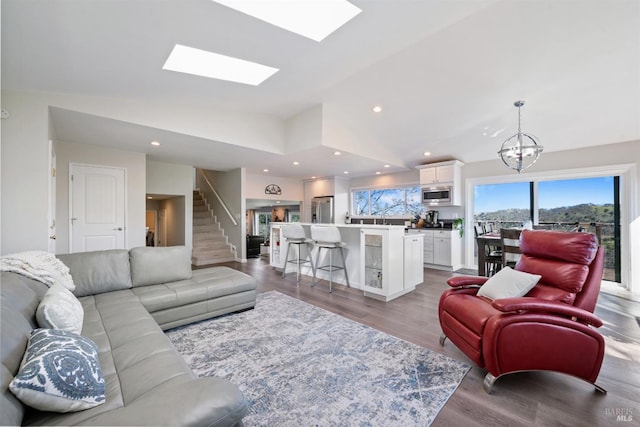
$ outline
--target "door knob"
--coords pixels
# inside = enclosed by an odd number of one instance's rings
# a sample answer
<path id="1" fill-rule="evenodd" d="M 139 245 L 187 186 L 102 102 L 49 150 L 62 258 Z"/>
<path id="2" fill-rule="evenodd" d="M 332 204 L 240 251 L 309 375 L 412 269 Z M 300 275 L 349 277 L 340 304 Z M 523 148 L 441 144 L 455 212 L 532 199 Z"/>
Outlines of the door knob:
<path id="1" fill-rule="evenodd" d="M 114 231 L 121 231 L 124 229 L 121 227 L 116 227 L 118 228 L 113 228 Z"/>
<path id="2" fill-rule="evenodd" d="M 56 235 L 53 235 L 48 237 L 52 240 L 56 240 Z"/>

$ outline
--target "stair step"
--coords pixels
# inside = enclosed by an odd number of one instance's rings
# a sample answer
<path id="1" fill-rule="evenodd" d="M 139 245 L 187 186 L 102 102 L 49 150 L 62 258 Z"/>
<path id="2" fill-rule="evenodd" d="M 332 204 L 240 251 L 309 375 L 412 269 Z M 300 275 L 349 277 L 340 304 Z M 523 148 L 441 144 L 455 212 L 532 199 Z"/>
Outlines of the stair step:
<path id="1" fill-rule="evenodd" d="M 193 225 L 193 234 L 208 234 L 223 235 L 222 230 L 218 229 L 216 225 L 212 224 L 208 225 Z"/>
<path id="2" fill-rule="evenodd" d="M 227 257 L 223 257 L 210 259 L 206 258 L 198 258 L 194 257 L 192 260 L 192 264 L 195 266 L 199 266 L 229 262 L 235 261 L 235 257 L 231 256 Z"/>
<path id="3" fill-rule="evenodd" d="M 225 249 L 230 250 L 230 247 L 226 241 L 227 240 L 206 240 L 202 241 L 194 242 L 193 251 L 207 250 L 212 249 Z"/>
<path id="4" fill-rule="evenodd" d="M 196 226 L 210 226 L 215 224 L 215 222 L 213 218 L 209 216 L 207 217 L 194 217 L 193 220 L 193 225 Z"/>

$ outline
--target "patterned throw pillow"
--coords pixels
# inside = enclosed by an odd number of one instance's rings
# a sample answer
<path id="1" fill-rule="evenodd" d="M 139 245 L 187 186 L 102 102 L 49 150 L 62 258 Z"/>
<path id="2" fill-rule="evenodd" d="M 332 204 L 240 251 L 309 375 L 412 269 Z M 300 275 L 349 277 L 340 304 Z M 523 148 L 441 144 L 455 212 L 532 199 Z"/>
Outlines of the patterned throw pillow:
<path id="1" fill-rule="evenodd" d="M 105 403 L 105 381 L 99 364 L 97 346 L 92 340 L 70 332 L 51 329 L 35 329 L 32 333 L 18 373 L 10 384 L 10 391 L 26 405 L 43 411 L 64 412 L 73 412 L 90 408 Z"/>
<path id="2" fill-rule="evenodd" d="M 48 289 L 38 307 L 36 313 L 36 317 L 38 324 L 41 328 L 48 328 L 69 331 L 80 335 L 82 329 L 84 314 L 82 305 L 78 299 L 68 290 L 62 285 L 57 282 Z"/>

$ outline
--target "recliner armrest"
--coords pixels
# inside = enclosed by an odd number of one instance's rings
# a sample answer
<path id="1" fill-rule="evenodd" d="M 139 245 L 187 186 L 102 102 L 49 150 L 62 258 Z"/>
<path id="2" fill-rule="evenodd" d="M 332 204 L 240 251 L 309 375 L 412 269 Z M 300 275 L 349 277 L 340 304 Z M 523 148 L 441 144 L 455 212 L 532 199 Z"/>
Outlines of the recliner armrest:
<path id="1" fill-rule="evenodd" d="M 516 298 L 509 298 L 494 300 L 492 304 L 493 307 L 503 312 L 518 311 L 527 311 L 542 312 L 550 314 L 558 314 L 573 317 L 580 321 L 585 322 L 596 327 L 602 326 L 603 322 L 593 314 L 585 310 L 559 302 L 552 301 L 529 297 L 520 297 Z"/>
<path id="2" fill-rule="evenodd" d="M 462 287 L 476 286 L 479 287 L 486 282 L 490 278 L 483 276 L 455 276 L 448 279 L 447 282 L 448 285 L 455 288 Z"/>

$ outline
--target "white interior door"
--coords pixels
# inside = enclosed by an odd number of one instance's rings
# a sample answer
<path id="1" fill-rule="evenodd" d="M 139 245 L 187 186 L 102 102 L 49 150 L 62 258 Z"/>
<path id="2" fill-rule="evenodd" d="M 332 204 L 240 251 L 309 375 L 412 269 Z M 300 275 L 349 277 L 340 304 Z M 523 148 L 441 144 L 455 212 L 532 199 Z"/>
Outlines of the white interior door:
<path id="1" fill-rule="evenodd" d="M 70 164 L 70 216 L 71 220 L 70 231 L 70 252 L 79 252 L 125 248 L 125 170 L 117 168 Z"/>

